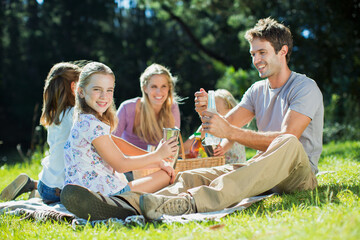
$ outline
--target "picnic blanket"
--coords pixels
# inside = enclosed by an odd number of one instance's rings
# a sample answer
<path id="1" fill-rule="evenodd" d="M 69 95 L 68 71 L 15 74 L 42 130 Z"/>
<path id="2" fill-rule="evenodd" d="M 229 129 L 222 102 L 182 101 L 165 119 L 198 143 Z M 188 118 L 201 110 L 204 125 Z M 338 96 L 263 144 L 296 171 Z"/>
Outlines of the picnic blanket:
<path id="1" fill-rule="evenodd" d="M 88 221 L 77 217 L 66 209 L 61 203 L 57 203 L 48 205 L 42 202 L 41 198 L 31 198 L 33 199 L 26 200 L 12 201 L 0 203 L 0 214 L 7 214 L 15 216 L 20 216 L 24 219 L 31 219 L 37 221 L 51 221 L 64 222 L 70 224 L 74 229 L 79 226 L 83 226 L 87 224 L 94 226 L 97 224 L 103 224 L 118 223 L 122 225 L 136 225 L 145 226 L 146 222 L 145 218 L 141 215 L 130 216 L 123 220 L 123 219 L 112 218 L 105 220 Z M 166 223 L 186 223 L 192 221 L 218 221 L 223 217 L 236 211 L 240 211 L 247 208 L 252 204 L 274 195 L 275 194 L 269 194 L 267 195 L 257 196 L 244 199 L 235 206 L 218 211 L 213 212 L 197 213 L 175 216 L 164 215 L 159 221 Z"/>
<path id="2" fill-rule="evenodd" d="M 78 217 L 71 213 L 60 203 L 52 204 L 48 205 L 42 202 L 42 200 L 38 198 L 33 198 L 28 200 L 12 201 L 0 203 L 0 214 L 7 214 L 16 216 L 20 216 L 24 219 L 32 219 L 36 221 L 51 221 L 64 222 L 70 224 L 74 229 L 79 226 L 84 226 L 87 224 L 94 226 L 97 224 L 106 224 L 117 223 L 123 225 L 136 225 L 145 226 L 146 222 L 145 218 L 141 215 L 130 216 L 125 219 L 110 218 L 106 220 L 89 221 Z M 225 216 L 235 212 L 236 211 L 242 211 L 254 203 L 275 195 L 273 194 L 264 194 L 266 195 L 257 196 L 244 199 L 235 206 L 218 211 L 212 212 L 198 213 L 176 216 L 163 215 L 159 221 L 166 223 L 186 223 L 192 221 L 218 221 Z M 318 176 L 330 173 L 334 173 L 336 171 L 323 171 L 316 174 Z"/>

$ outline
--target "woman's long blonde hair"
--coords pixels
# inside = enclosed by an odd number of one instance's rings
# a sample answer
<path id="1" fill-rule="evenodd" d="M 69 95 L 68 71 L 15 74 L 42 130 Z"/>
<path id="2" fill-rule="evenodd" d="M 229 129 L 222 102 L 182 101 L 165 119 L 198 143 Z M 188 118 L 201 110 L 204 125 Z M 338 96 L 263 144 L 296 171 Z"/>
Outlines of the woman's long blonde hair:
<path id="1" fill-rule="evenodd" d="M 133 130 L 135 134 L 146 142 L 153 144 L 157 144 L 162 138 L 163 128 L 171 127 L 171 128 L 175 127 L 175 120 L 171 110 L 173 103 L 177 101 L 178 97 L 174 91 L 175 85 L 177 81 L 177 78 L 171 75 L 170 71 L 165 67 L 161 65 L 154 63 L 145 69 L 145 70 L 140 77 L 140 85 L 142 93 L 141 104 L 140 109 L 139 124 L 134 124 L 134 128 Z M 149 98 L 144 89 L 146 88 L 150 81 L 150 78 L 155 75 L 163 75 L 167 78 L 169 87 L 168 97 L 163 104 L 157 118 L 149 100 Z"/>
<path id="2" fill-rule="evenodd" d="M 97 112 L 87 105 L 85 99 L 80 97 L 79 88 L 83 89 L 88 85 L 90 81 L 90 77 L 94 74 L 101 74 L 114 76 L 113 77 L 115 81 L 115 77 L 114 74 L 110 68 L 104 64 L 99 62 L 92 62 L 85 65 L 82 70 L 80 74 L 79 80 L 76 93 L 75 115 L 77 118 L 79 113 L 87 113 L 92 114 L 96 117 L 101 121 L 109 125 L 110 125 L 110 131 L 113 131 L 117 125 L 118 119 L 116 115 L 116 111 L 114 101 L 112 103 L 106 111 L 100 116 Z"/>
<path id="3" fill-rule="evenodd" d="M 75 105 L 75 98 L 71 86 L 73 82 L 77 82 L 79 78 L 80 69 L 77 65 L 65 62 L 61 62 L 54 65 L 50 70 L 45 81 L 45 84 L 43 94 L 43 101 L 42 114 L 40 118 L 40 124 L 47 127 L 54 123 L 55 125 L 59 125 L 62 120 L 60 117 L 61 113 L 68 110 Z"/>

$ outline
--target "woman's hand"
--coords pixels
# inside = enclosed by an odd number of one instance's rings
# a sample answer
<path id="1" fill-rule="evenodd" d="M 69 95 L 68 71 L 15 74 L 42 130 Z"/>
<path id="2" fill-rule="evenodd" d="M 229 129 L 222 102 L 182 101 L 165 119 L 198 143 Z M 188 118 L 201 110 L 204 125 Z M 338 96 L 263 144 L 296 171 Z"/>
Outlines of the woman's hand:
<path id="1" fill-rule="evenodd" d="M 174 169 L 171 167 L 169 163 L 163 160 L 163 161 L 160 162 L 160 166 L 159 167 L 163 170 L 169 175 L 170 179 L 170 184 L 174 183 L 175 177 L 176 177 Z"/>
<path id="2" fill-rule="evenodd" d="M 171 157 L 175 155 L 178 150 L 178 142 L 175 135 L 165 142 L 161 141 L 158 146 L 156 150 L 157 153 L 160 159 L 166 159 L 170 158 L 172 161 L 175 160 L 171 158 Z"/>

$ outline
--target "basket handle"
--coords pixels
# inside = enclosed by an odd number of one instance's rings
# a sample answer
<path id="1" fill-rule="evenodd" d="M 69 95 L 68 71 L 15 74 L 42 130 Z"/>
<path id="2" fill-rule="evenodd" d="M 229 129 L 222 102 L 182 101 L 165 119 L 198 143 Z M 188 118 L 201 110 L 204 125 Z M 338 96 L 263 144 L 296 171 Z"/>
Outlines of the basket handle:
<path id="1" fill-rule="evenodd" d="M 182 159 L 185 160 L 185 154 L 184 145 L 181 133 L 179 133 L 180 146 L 181 150 Z"/>

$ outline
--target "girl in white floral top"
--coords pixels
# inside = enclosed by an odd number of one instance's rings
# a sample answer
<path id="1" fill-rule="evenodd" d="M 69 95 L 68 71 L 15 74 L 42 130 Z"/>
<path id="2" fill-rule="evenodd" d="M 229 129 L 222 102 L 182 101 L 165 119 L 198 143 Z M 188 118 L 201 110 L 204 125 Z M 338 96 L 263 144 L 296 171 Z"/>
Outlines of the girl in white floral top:
<path id="1" fill-rule="evenodd" d="M 163 160 L 175 154 L 177 150 L 177 142 L 174 137 L 165 142 L 160 144 L 156 151 L 151 153 L 147 153 L 124 141 L 115 138 L 111 134 L 117 124 L 117 119 L 113 99 L 113 94 L 115 82 L 115 78 L 111 69 L 102 63 L 93 62 L 86 65 L 80 75 L 76 95 L 75 115 L 74 124 L 71 130 L 69 138 L 65 146 L 65 184 L 75 184 L 105 195 L 110 195 L 119 194 L 130 190 L 146 192 L 154 192 L 166 186 L 174 181 L 175 175 L 174 171 L 171 166 Z M 152 168 L 157 167 L 162 169 L 144 178 L 128 182 L 123 173 L 133 170 L 144 168 Z M 146 155 L 134 156 L 128 156 L 141 153 Z"/>
<path id="2" fill-rule="evenodd" d="M 242 145 L 236 142 L 232 145 L 232 147 L 227 151 L 226 151 L 220 146 L 217 147 L 214 152 L 215 155 L 225 155 L 225 158 L 226 164 L 237 163 L 244 163 L 246 160 L 245 146 Z M 237 105 L 237 102 L 233 96 L 230 92 L 224 89 L 217 89 L 215 92 L 215 101 L 217 110 L 220 115 L 225 116 L 232 109 Z"/>

